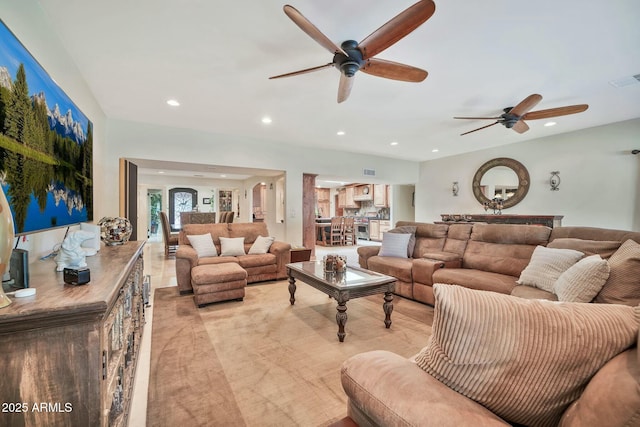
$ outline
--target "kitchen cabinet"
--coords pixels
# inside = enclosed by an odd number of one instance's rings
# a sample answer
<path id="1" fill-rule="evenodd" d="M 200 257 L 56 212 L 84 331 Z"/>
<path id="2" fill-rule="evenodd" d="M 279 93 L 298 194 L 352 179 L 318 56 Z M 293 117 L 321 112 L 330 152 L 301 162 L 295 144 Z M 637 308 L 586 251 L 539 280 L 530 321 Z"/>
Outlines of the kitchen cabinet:
<path id="1" fill-rule="evenodd" d="M 391 229 L 391 222 L 388 220 L 381 220 L 380 222 L 379 220 L 380 226 L 379 230 L 380 236 L 380 240 L 382 240 L 383 234 L 387 232 Z"/>
<path id="2" fill-rule="evenodd" d="M 345 188 L 345 203 L 344 208 L 357 208 L 359 207 L 354 198 L 355 192 L 355 187 L 353 186 L 349 186 Z"/>
<path id="3" fill-rule="evenodd" d="M 330 206 L 330 189 L 326 188 L 315 188 L 316 198 L 316 215 L 320 217 L 331 217 Z"/>
<path id="4" fill-rule="evenodd" d="M 391 228 L 391 222 L 388 220 L 369 220 L 369 230 L 370 240 L 377 241 L 382 241 L 383 233 L 388 232 Z"/>
<path id="5" fill-rule="evenodd" d="M 367 185 L 358 185 L 354 187 L 354 201 L 369 201 L 373 200 L 373 190 L 371 185 L 365 184 Z"/>
<path id="6" fill-rule="evenodd" d="M 384 184 L 373 184 L 373 203 L 375 207 L 388 207 L 388 185 Z"/>
<path id="7" fill-rule="evenodd" d="M 338 190 L 338 208 L 344 208 L 346 203 L 346 191 L 343 187 L 343 189 Z"/>
<path id="8" fill-rule="evenodd" d="M 56 272 L 53 262 L 40 262 L 30 265 L 30 280 L 38 291 L 35 296 L 14 299 L 12 304 L 0 311 L 0 333 L 3 345 L 0 360 L 3 370 L 0 391 L 4 402 L 14 405 L 11 410 L 2 414 L 2 426 L 126 426 L 133 388 L 134 377 L 145 319 L 145 293 L 142 251 L 145 242 L 130 241 L 120 246 L 103 246 L 97 255 L 86 258 L 92 280 L 86 285 L 76 286 L 63 284 L 63 272 Z"/>
<path id="9" fill-rule="evenodd" d="M 380 241 L 382 236 L 381 237 L 380 230 L 380 221 L 378 220 L 370 220 L 369 223 L 369 236 L 370 240 L 375 241 Z"/>

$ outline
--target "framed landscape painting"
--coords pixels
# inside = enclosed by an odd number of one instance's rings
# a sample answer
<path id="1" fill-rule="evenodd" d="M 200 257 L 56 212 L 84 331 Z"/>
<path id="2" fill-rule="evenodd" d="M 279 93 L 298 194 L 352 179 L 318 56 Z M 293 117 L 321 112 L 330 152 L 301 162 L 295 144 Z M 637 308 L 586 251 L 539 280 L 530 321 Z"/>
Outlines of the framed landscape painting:
<path id="1" fill-rule="evenodd" d="M 92 123 L 53 80 L 7 27 L 4 22 L 0 21 L 0 183 L 11 207 L 16 235 L 89 221 L 93 219 L 93 167 L 92 163 L 93 131 Z"/>

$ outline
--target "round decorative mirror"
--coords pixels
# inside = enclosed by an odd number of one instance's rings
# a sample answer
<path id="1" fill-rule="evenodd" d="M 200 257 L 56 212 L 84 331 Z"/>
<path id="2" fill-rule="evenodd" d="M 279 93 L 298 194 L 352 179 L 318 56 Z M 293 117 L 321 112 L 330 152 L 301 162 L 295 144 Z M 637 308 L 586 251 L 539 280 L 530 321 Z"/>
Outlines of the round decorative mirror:
<path id="1" fill-rule="evenodd" d="M 495 158 L 483 164 L 474 175 L 472 186 L 473 186 L 473 193 L 477 200 L 483 205 L 490 202 L 494 199 L 498 199 L 502 200 L 502 207 L 507 208 L 512 207 L 524 199 L 529 189 L 530 181 L 527 169 L 519 162 L 510 158 Z"/>

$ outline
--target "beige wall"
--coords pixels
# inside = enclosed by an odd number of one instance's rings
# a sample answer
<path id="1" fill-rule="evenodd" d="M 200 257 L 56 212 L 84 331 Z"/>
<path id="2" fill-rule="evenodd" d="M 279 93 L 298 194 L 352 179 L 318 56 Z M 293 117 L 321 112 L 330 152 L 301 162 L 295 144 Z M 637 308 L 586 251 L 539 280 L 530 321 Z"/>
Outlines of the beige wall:
<path id="1" fill-rule="evenodd" d="M 502 211 L 506 214 L 553 214 L 564 215 L 563 225 L 590 226 L 640 231 L 640 155 L 631 155 L 631 149 L 640 149 L 640 118 L 614 124 L 483 150 L 421 163 L 420 177 L 416 185 L 416 219 L 420 221 L 432 221 L 440 219 L 440 214 L 467 213 L 484 213 L 484 209 L 473 196 L 471 183 L 474 173 L 484 162 L 497 157 L 511 157 L 522 163 L 528 169 L 531 180 L 530 189 L 525 199 L 515 207 Z M 550 191 L 549 179 L 551 171 L 560 171 L 561 183 L 559 191 Z M 451 189 L 453 181 L 459 181 L 459 197 L 453 197 Z"/>

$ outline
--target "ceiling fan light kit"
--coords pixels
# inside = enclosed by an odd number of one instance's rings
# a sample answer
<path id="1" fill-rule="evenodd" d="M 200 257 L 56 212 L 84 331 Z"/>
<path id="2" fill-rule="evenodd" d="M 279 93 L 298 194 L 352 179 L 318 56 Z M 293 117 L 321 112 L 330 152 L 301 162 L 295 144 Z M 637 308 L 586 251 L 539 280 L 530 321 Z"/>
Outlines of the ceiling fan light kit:
<path id="1" fill-rule="evenodd" d="M 359 43 L 353 40 L 346 40 L 339 46 L 334 43 L 296 9 L 288 4 L 283 7 L 285 14 L 302 30 L 315 41 L 334 55 L 331 63 L 270 77 L 270 79 L 284 78 L 321 70 L 332 66 L 339 70 L 341 74 L 337 97 L 338 103 L 343 102 L 349 97 L 355 74 L 358 70 L 374 76 L 395 80 L 411 82 L 422 82 L 429 74 L 424 70 L 404 64 L 379 59 L 373 57 L 391 46 L 410 33 L 432 16 L 435 11 L 435 3 L 431 0 L 420 0 L 390 20 L 364 39 Z"/>

